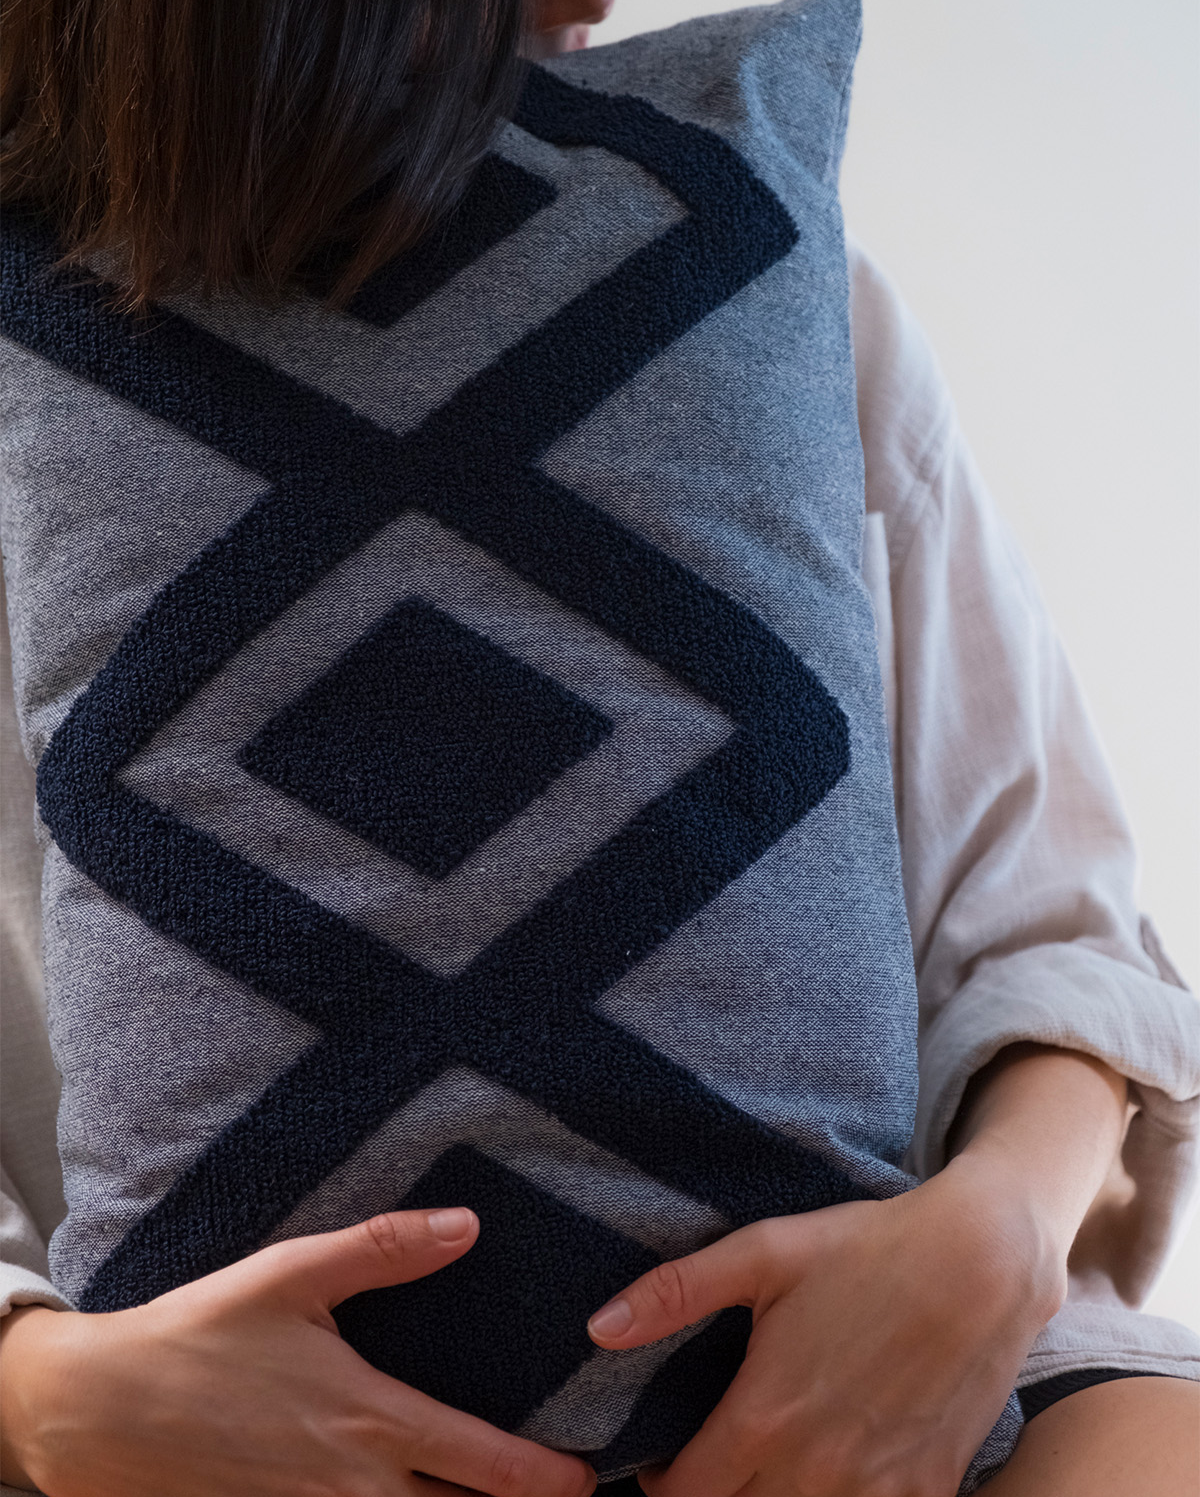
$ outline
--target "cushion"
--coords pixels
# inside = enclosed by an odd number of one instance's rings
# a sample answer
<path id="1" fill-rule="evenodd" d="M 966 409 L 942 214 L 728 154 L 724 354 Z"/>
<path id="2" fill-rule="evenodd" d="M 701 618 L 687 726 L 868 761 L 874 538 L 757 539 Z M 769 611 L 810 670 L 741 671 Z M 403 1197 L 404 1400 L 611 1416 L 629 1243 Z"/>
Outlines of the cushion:
<path id="1" fill-rule="evenodd" d="M 35 214 L 10 212 L 3 231 L 5 545 L 19 708 L 48 842 L 45 905 L 48 1004 L 63 1089 L 60 1138 L 69 1211 L 51 1246 L 54 1281 L 84 1311 L 132 1306 L 286 1236 L 340 1227 L 385 1209 L 467 1203 L 484 1223 L 477 1247 L 437 1276 L 352 1299 L 337 1312 L 342 1333 L 377 1366 L 485 1419 L 587 1457 L 609 1478 L 678 1451 L 717 1401 L 746 1348 L 746 1312 L 729 1311 L 652 1349 L 604 1354 L 586 1339 L 586 1316 L 638 1273 L 751 1220 L 901 1192 L 915 1100 L 916 997 L 902 894 L 872 613 L 859 576 L 863 487 L 836 176 L 860 18 L 852 0 L 788 1 L 569 56 L 537 70 L 455 216 L 416 250 L 379 271 L 341 314 L 304 295 L 277 306 L 183 298 L 131 322 L 96 280 L 54 272 L 55 239 Z"/>

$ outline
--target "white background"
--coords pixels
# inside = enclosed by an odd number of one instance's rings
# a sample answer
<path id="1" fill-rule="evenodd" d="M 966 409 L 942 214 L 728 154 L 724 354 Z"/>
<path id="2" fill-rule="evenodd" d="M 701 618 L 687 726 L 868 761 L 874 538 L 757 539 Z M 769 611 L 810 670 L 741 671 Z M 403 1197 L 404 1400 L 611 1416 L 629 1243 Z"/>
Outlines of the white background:
<path id="1" fill-rule="evenodd" d="M 848 224 L 890 271 L 932 335 L 984 474 L 1033 562 L 1107 745 L 1143 854 L 1142 898 L 1189 983 L 1200 983 L 1200 486 L 1197 263 L 1200 252 L 1200 8 L 1185 0 L 865 0 L 865 41 L 858 71 L 843 184 Z M 1197 1223 L 1170 1266 L 1149 1307 L 1200 1328 L 1200 1229 Z M 619 0 L 612 19 L 594 33 L 597 43 L 730 7 L 723 0 Z"/>

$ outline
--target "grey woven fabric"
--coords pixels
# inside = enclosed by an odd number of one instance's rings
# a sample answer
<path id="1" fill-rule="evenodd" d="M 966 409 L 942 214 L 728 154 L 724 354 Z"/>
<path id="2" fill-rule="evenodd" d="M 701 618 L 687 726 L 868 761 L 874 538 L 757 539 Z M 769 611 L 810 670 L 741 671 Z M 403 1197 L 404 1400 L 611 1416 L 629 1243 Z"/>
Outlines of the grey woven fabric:
<path id="1" fill-rule="evenodd" d="M 461 1264 L 419 1284 L 359 1297 L 339 1311 L 343 1333 L 376 1364 L 490 1420 L 586 1455 L 609 1478 L 671 1454 L 692 1434 L 738 1366 L 747 1326 L 733 1311 L 642 1354 L 599 1354 L 582 1331 L 587 1312 L 644 1268 L 761 1216 L 900 1192 L 915 1100 L 915 990 L 901 890 L 872 615 L 859 575 L 862 481 L 836 174 L 859 19 L 855 3 L 815 0 L 699 22 L 538 69 L 455 221 L 335 315 L 307 297 L 268 311 L 238 301 L 182 303 L 135 327 L 111 311 L 101 288 L 51 276 L 53 239 L 34 217 L 14 215 L 4 229 L 5 543 L 18 704 L 50 836 L 44 915 L 52 1040 L 64 1083 L 59 1132 L 69 1212 L 51 1247 L 55 1284 L 85 1310 L 133 1304 L 285 1235 L 334 1227 L 395 1206 L 466 1202 L 483 1217 L 482 1241 Z M 1020 1424 L 1012 1405 L 975 1468 L 1004 1457 Z"/>

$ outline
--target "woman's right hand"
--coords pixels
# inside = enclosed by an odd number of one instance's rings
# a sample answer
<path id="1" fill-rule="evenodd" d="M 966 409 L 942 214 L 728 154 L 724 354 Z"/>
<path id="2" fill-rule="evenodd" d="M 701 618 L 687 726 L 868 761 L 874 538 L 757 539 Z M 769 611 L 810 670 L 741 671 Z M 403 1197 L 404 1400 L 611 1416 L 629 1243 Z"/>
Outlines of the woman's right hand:
<path id="1" fill-rule="evenodd" d="M 82 1314 L 34 1306 L 13 1312 L 3 1330 L 0 1391 L 3 1481 L 61 1497 L 445 1497 L 465 1491 L 500 1497 L 585 1497 L 594 1490 L 595 1476 L 583 1462 L 513 1436 L 436 1401 L 372 1368 L 338 1334 L 331 1310 L 358 1292 L 418 1279 L 456 1260 L 473 1245 L 480 1225 L 472 1212 L 458 1209 L 385 1214 L 346 1230 L 282 1242 L 139 1307 L 109 1314 Z"/>

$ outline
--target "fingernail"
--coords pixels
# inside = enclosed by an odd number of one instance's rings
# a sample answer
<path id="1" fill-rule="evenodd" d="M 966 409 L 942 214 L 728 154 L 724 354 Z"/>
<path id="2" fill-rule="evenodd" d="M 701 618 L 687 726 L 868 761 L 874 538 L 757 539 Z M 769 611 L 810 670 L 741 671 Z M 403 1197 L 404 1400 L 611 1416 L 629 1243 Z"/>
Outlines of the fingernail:
<path id="1" fill-rule="evenodd" d="M 606 1339 L 612 1339 L 625 1333 L 633 1323 L 633 1312 L 628 1302 L 619 1297 L 604 1306 L 592 1316 L 588 1323 L 588 1332 Z"/>
<path id="2" fill-rule="evenodd" d="M 430 1232 L 439 1239 L 448 1242 L 456 1241 L 467 1235 L 473 1223 L 473 1213 L 464 1207 L 432 1211 L 428 1216 L 427 1223 Z"/>

